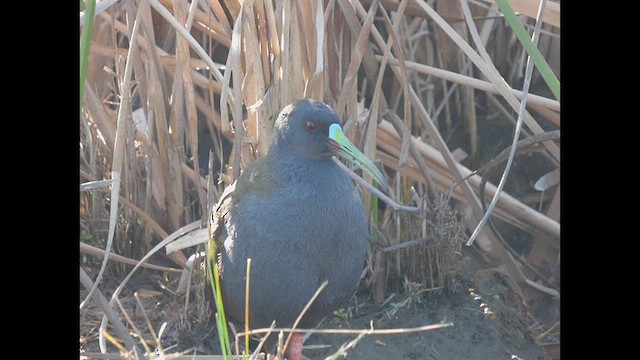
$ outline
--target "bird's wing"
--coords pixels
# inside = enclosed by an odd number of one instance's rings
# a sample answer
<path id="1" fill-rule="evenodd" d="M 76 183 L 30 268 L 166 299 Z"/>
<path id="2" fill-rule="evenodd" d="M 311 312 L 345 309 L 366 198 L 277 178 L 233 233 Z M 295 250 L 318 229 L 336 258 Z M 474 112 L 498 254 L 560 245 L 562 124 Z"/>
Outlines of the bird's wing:
<path id="1" fill-rule="evenodd" d="M 224 190 L 216 205 L 213 207 L 210 219 L 211 232 L 218 254 L 221 250 L 224 242 L 227 236 L 225 223 L 229 220 L 229 214 L 233 206 L 239 206 L 250 197 L 265 197 L 272 196 L 280 181 L 270 159 L 265 156 L 255 161 L 250 167 L 246 169 L 238 179 Z"/>
<path id="2" fill-rule="evenodd" d="M 225 235 L 224 232 L 224 219 L 229 211 L 231 203 L 231 197 L 235 189 L 237 181 L 226 187 L 219 200 L 213 208 L 211 212 L 210 223 L 212 237 L 216 248 L 218 253 L 223 245 Z"/>

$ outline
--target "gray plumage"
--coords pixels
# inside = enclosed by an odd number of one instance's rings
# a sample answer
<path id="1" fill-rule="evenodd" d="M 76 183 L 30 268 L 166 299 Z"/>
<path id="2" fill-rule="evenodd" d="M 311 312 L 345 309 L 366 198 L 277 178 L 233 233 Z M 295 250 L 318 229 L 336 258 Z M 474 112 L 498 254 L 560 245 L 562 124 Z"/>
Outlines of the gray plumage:
<path id="1" fill-rule="evenodd" d="M 346 305 L 356 288 L 363 267 L 368 246 L 368 227 L 361 198 L 352 181 L 330 158 L 334 153 L 327 139 L 329 127 L 332 123 L 339 123 L 339 118 L 331 108 L 319 101 L 300 100 L 284 109 L 276 121 L 274 141 L 267 155 L 259 159 L 240 176 L 236 183 L 226 190 L 213 215 L 213 231 L 218 240 L 223 299 L 227 317 L 240 325 L 244 324 L 245 302 L 246 258 L 251 258 L 250 319 L 251 329 L 269 327 L 274 319 L 277 327 L 290 327 L 321 284 L 327 279 L 328 284 L 304 316 L 298 328 L 314 328 L 325 316 Z M 267 349 L 273 351 L 277 337 L 272 334 L 267 342 Z"/>

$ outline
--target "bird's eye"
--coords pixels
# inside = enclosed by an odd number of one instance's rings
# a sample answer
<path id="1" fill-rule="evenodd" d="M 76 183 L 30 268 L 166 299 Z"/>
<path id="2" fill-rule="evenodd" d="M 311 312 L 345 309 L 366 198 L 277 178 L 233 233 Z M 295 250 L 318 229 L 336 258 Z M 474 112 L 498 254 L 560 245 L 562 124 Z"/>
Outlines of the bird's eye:
<path id="1" fill-rule="evenodd" d="M 307 122 L 306 125 L 307 130 L 311 132 L 315 131 L 317 129 L 317 125 L 313 122 L 309 121 L 311 122 Z"/>

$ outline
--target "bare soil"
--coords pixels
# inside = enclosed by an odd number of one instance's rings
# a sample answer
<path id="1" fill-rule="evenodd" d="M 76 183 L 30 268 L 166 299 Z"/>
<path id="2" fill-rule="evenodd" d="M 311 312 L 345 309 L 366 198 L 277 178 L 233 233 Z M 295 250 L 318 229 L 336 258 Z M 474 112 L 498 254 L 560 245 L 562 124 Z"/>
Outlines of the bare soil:
<path id="1" fill-rule="evenodd" d="M 451 322 L 454 326 L 430 331 L 393 335 L 373 335 L 364 337 L 348 354 L 347 359 L 531 359 L 547 359 L 543 349 L 533 341 L 532 333 L 528 329 L 530 319 L 524 306 L 512 287 L 508 277 L 497 271 L 482 271 L 472 275 L 463 276 L 463 290 L 458 293 L 427 293 L 424 297 L 413 299 L 405 299 L 406 304 L 392 302 L 379 311 L 375 305 L 368 305 L 347 324 L 354 328 L 367 329 L 372 321 L 375 329 L 398 328 L 412 328 L 444 322 Z M 305 355 L 313 359 L 321 359 L 334 352 L 343 343 L 355 338 L 354 336 L 328 335 L 312 335 L 305 344 L 327 344 L 333 346 L 329 349 L 305 351 Z M 324 326 L 334 328 L 347 325 L 346 323 L 334 320 Z M 364 313 L 368 307 L 370 313 Z"/>
<path id="2" fill-rule="evenodd" d="M 461 290 L 455 293 L 439 290 L 394 296 L 381 307 L 362 296 L 353 299 L 347 312 L 348 316 L 335 316 L 325 320 L 320 327 L 326 329 L 369 329 L 372 324 L 374 329 L 405 329 L 450 322 L 453 326 L 429 331 L 411 332 L 394 335 L 367 335 L 360 339 L 355 346 L 336 358 L 381 360 L 386 359 L 516 359 L 539 360 L 548 359 L 544 351 L 533 339 L 536 324 L 506 275 L 494 270 L 483 270 L 462 275 L 459 280 Z M 219 349 L 207 302 L 201 300 L 195 291 L 191 293 L 189 312 L 184 312 L 185 302 L 184 296 L 177 297 L 162 289 L 164 280 L 156 274 L 150 273 L 132 281 L 121 297 L 124 309 L 136 324 L 146 342 L 154 349 L 154 341 L 142 316 L 145 312 L 156 334 L 166 321 L 161 340 L 165 354 L 183 351 L 189 354 L 219 354 Z M 310 359 L 323 359 L 338 352 L 341 346 L 354 340 L 358 335 L 326 334 L 313 334 L 306 340 L 303 355 Z M 99 352 L 97 332 L 102 313 L 92 301 L 88 310 L 81 312 L 80 327 L 81 334 L 80 345 L 81 351 L 86 353 Z M 135 289 L 140 296 L 140 306 L 132 295 Z M 117 348 L 107 343 L 109 352 L 117 353 Z M 175 279 L 170 281 L 169 287 L 175 285 Z"/>

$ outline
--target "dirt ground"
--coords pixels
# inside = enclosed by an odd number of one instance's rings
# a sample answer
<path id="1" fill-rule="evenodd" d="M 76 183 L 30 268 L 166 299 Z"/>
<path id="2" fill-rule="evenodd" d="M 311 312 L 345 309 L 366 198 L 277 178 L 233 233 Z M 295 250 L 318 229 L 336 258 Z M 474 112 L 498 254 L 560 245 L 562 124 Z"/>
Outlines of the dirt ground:
<path id="1" fill-rule="evenodd" d="M 413 296 L 399 295 L 386 302 L 382 307 L 360 298 L 350 304 L 350 316 L 325 319 L 321 329 L 368 329 L 372 323 L 374 329 L 405 329 L 450 322 L 453 326 L 434 330 L 390 335 L 367 335 L 360 339 L 355 346 L 336 358 L 357 359 L 515 359 L 538 360 L 549 359 L 542 348 L 534 342 L 535 324 L 527 309 L 511 285 L 509 278 L 500 272 L 489 270 L 483 270 L 463 275 L 460 280 L 462 290 L 454 294 L 441 291 L 427 291 Z M 147 274 L 133 280 L 121 297 L 124 308 L 136 324 L 142 335 L 153 349 L 154 341 L 144 320 L 143 311 L 149 317 L 151 325 L 157 333 L 166 321 L 161 342 L 166 354 L 183 351 L 187 354 L 219 354 L 216 335 L 205 303 L 192 296 L 190 310 L 185 314 L 185 297 L 177 297 L 162 289 L 163 280 L 156 274 Z M 341 346 L 354 340 L 358 335 L 326 334 L 313 334 L 306 340 L 303 355 L 310 359 L 324 359 L 337 352 Z M 80 349 L 83 354 L 99 352 L 97 337 L 97 331 L 102 314 L 93 301 L 80 313 Z M 132 295 L 134 290 L 147 295 L 140 298 L 140 306 Z M 117 353 L 117 349 L 108 343 L 109 353 Z M 175 285 L 175 278 L 168 285 Z M 87 293 L 82 289 L 81 296 Z"/>
<path id="2" fill-rule="evenodd" d="M 404 299 L 408 304 L 400 305 L 393 302 L 379 311 L 376 306 L 370 305 L 361 310 L 362 315 L 356 315 L 348 324 L 353 328 L 368 328 L 371 320 L 375 329 L 400 328 L 412 328 L 451 321 L 454 326 L 428 331 L 394 335 L 373 335 L 364 337 L 348 354 L 348 359 L 510 359 L 542 360 L 547 358 L 542 348 L 536 344 L 528 327 L 528 320 L 525 308 L 511 287 L 509 279 L 499 272 L 483 271 L 472 275 L 465 276 L 463 291 L 457 294 L 431 293 L 419 299 Z M 311 336 L 305 344 L 325 344 L 333 346 L 328 349 L 305 351 L 305 355 L 313 359 L 322 359 L 334 352 L 343 344 L 356 336 L 326 335 Z M 346 324 L 333 319 L 326 327 L 337 328 Z"/>

